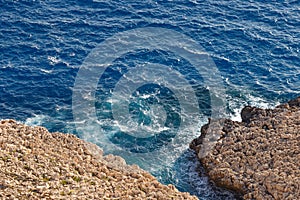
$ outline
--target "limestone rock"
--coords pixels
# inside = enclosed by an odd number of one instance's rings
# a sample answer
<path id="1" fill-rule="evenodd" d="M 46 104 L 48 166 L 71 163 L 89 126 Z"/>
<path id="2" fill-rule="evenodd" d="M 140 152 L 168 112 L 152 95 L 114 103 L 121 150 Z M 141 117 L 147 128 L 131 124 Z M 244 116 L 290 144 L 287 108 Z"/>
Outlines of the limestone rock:
<path id="1" fill-rule="evenodd" d="M 162 185 L 151 175 L 136 166 L 131 166 L 126 164 L 125 160 L 120 157 L 111 155 L 103 156 L 102 150 L 95 145 L 83 141 L 71 134 L 53 133 L 49 133 L 44 127 L 31 127 L 20 124 L 12 120 L 4 120 L 0 122 L 0 199 L 142 199 L 197 199 L 196 197 L 186 193 L 179 192 L 175 187 Z"/>
<path id="2" fill-rule="evenodd" d="M 201 128 L 201 136 L 195 139 L 191 142 L 190 147 L 195 150 L 208 175 L 217 185 L 234 191 L 245 199 L 300 199 L 300 97 L 285 104 L 280 105 L 272 109 L 263 109 L 247 106 L 241 111 L 242 122 L 237 122 L 226 119 L 219 120 L 219 130 L 215 130 L 217 126 L 213 124 L 214 129 L 210 132 L 212 120 Z M 211 135 L 218 136 L 214 142 L 210 142 Z M 203 154 L 208 148 L 210 151 Z M 214 123 L 218 122 L 215 118 Z"/>

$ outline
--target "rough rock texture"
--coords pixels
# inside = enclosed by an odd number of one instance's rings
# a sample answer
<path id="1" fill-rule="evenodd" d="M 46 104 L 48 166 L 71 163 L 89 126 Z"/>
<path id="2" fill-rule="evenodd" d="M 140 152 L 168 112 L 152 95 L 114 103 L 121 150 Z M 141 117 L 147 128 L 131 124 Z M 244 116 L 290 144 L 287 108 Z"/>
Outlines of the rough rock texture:
<path id="1" fill-rule="evenodd" d="M 279 199 L 300 199 L 300 97 L 296 99 L 272 109 L 262 109 L 248 106 L 243 109 L 241 114 L 242 118 L 242 122 L 237 122 L 229 120 L 215 120 L 202 127 L 202 133 L 200 137 L 192 141 L 190 147 L 196 151 L 201 162 L 205 168 L 210 178 L 219 186 L 235 191 L 244 199 Z M 219 121 L 221 126 L 210 125 Z M 207 153 L 206 149 L 212 149 Z"/>
<path id="2" fill-rule="evenodd" d="M 125 161 L 119 157 L 110 155 L 106 156 L 102 156 L 102 150 L 95 145 L 89 144 L 70 134 L 54 133 L 49 133 L 44 127 L 30 127 L 25 125 L 19 124 L 12 120 L 0 121 L 0 199 L 109 199 L 198 199 L 186 193 L 181 193 L 171 185 L 166 186 L 161 184 L 152 176 L 148 173 L 135 166 L 126 165 Z"/>

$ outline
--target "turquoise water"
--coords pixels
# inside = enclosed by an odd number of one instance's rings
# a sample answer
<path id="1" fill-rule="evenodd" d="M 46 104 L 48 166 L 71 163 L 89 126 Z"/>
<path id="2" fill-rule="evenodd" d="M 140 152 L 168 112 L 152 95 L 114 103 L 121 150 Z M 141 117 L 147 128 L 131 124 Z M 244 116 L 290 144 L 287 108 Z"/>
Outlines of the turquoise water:
<path id="1" fill-rule="evenodd" d="M 0 118 L 13 118 L 30 125 L 43 125 L 51 131 L 71 132 L 100 146 L 107 152 L 123 156 L 128 163 L 135 163 L 154 174 L 162 183 L 172 183 L 182 191 L 188 191 L 202 199 L 232 199 L 232 195 L 211 186 L 205 175 L 198 176 L 199 167 L 192 152 L 188 148 L 189 142 L 199 135 L 200 128 L 214 112 L 239 121 L 239 113 L 243 106 L 248 105 L 263 107 L 271 107 L 299 95 L 300 33 L 300 1 L 249 1 L 118 1 L 31 1 L 27 1 L 0 1 Z M 174 50 L 177 44 L 180 50 L 184 42 L 176 42 L 173 49 L 166 47 L 166 39 L 172 39 L 172 35 L 162 35 L 155 37 L 142 37 L 146 42 L 114 59 L 97 80 L 95 90 L 82 99 L 93 107 L 96 121 L 78 121 L 74 113 L 74 109 L 86 116 L 90 114 L 89 110 L 79 110 L 74 99 L 74 89 L 78 88 L 78 74 L 95 49 L 108 41 L 111 52 L 121 44 L 125 47 L 130 42 L 138 40 L 134 35 L 126 42 L 117 39 L 116 35 L 148 27 L 154 28 L 152 34 L 161 34 L 160 30 L 170 30 L 189 38 L 200 46 L 205 55 L 209 55 L 215 66 L 201 65 L 200 71 L 187 57 Z M 224 110 L 215 112 L 214 95 L 219 96 Z M 119 113 L 114 115 L 113 109 L 122 109 L 124 102 L 129 103 L 126 109 L 127 117 Z M 211 87 L 206 77 L 213 77 L 212 82 L 217 79 L 220 87 Z M 194 106 L 191 96 L 185 94 L 195 94 L 198 109 L 188 109 Z M 82 124 L 89 132 L 88 136 L 79 128 Z M 208 74 L 203 69 L 216 69 Z M 130 101 L 122 101 L 127 94 Z M 98 56 L 94 63 L 101 64 Z M 116 53 L 105 57 L 115 57 Z M 89 84 L 90 73 L 86 78 Z M 135 87 L 134 83 L 139 83 L 139 87 Z M 188 106 L 183 107 L 185 100 Z M 150 49 L 151 45 L 158 49 Z M 169 80 L 175 80 L 168 85 Z M 190 113 L 197 114 L 196 118 Z M 191 47 L 190 52 L 196 49 Z"/>

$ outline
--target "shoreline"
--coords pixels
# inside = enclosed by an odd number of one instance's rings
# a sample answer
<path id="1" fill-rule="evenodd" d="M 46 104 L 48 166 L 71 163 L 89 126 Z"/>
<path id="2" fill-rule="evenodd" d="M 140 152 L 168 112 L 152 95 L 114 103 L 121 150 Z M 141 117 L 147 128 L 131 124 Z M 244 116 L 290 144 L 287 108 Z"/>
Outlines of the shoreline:
<path id="1" fill-rule="evenodd" d="M 300 97 L 280 105 L 272 109 L 263 109 L 255 107 L 246 106 L 241 113 L 242 122 L 238 122 L 228 119 L 210 120 L 208 124 L 204 125 L 201 130 L 201 135 L 190 143 L 190 148 L 196 152 L 201 163 L 204 167 L 209 177 L 217 186 L 228 189 L 235 192 L 240 198 L 247 199 L 300 199 L 300 101 Z M 223 125 L 218 127 L 212 123 L 218 123 Z M 204 154 L 208 148 L 210 153 Z"/>
<path id="2" fill-rule="evenodd" d="M 0 185 L 0 197 L 8 199 L 13 198 L 30 198 L 37 199 L 45 197 L 52 199 L 60 198 L 71 199 L 75 198 L 132 199 L 198 199 L 186 192 L 180 192 L 172 185 L 164 185 L 160 183 L 149 173 L 134 165 L 127 165 L 124 159 L 118 156 L 110 155 L 104 156 L 101 148 L 91 143 L 83 141 L 73 134 L 57 133 L 50 133 L 46 128 L 39 126 L 28 126 L 13 120 L 0 120 L 0 174 L 1 178 Z M 300 197 L 300 97 L 280 105 L 272 109 L 264 109 L 247 106 L 241 111 L 242 122 L 233 121 L 229 119 L 222 119 L 222 127 L 213 133 L 218 135 L 218 141 L 211 141 L 210 125 L 219 121 L 211 120 L 201 128 L 201 136 L 193 140 L 190 144 L 190 148 L 194 150 L 207 175 L 216 186 L 234 193 L 237 199 L 296 199 Z M 201 155 L 207 146 L 213 147 L 207 155 Z"/>
<path id="3" fill-rule="evenodd" d="M 180 192 L 172 185 L 164 185 L 160 183 L 149 173 L 141 169 L 135 165 L 127 165 L 124 159 L 118 156 L 109 155 L 103 156 L 102 149 L 95 145 L 84 141 L 71 134 L 57 133 L 50 133 L 46 128 L 38 126 L 32 127 L 26 125 L 20 124 L 13 120 L 1 120 L 0 125 L 0 197 L 4 199 L 22 198 L 33 199 L 47 198 L 52 199 L 141 199 L 197 199 L 197 197 L 191 195 L 186 192 Z"/>

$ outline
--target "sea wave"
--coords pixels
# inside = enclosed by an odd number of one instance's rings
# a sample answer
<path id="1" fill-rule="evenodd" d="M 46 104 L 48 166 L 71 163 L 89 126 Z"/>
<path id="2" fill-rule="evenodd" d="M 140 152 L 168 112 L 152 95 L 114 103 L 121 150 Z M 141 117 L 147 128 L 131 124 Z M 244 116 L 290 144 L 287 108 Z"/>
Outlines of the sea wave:
<path id="1" fill-rule="evenodd" d="M 46 127 L 51 131 L 70 132 L 81 136 L 76 129 L 76 123 L 88 124 L 88 119 L 84 121 L 74 121 L 72 110 L 72 97 L 75 78 L 80 67 L 86 57 L 96 46 L 117 33 L 137 28 L 150 27 L 159 27 L 173 30 L 185 35 L 198 42 L 213 59 L 222 78 L 226 92 L 226 111 L 231 119 L 240 120 L 240 111 L 246 105 L 268 108 L 298 96 L 300 92 L 299 76 L 300 56 L 300 22 L 299 1 L 286 0 L 281 2 L 245 1 L 200 1 L 194 0 L 176 1 L 100 1 L 43 1 L 0 1 L 0 107 L 1 111 L 0 118 L 14 118 L 29 125 L 41 125 Z M 185 170 L 182 164 L 191 154 L 185 154 L 188 143 L 200 133 L 191 130 L 191 133 L 183 133 L 182 139 L 176 141 L 168 148 L 177 148 L 177 152 L 173 155 L 163 154 L 164 160 L 136 160 L 128 154 L 121 154 L 130 162 L 135 162 L 157 176 L 164 183 L 172 182 L 182 190 L 197 194 L 199 198 L 208 199 L 215 197 L 211 190 L 204 191 L 202 187 L 206 188 L 207 182 L 203 180 L 186 180 L 184 175 L 175 178 L 175 173 Z M 179 66 L 198 81 L 190 67 L 183 59 L 168 52 L 155 51 L 148 55 L 145 50 L 148 46 L 144 46 L 140 51 L 130 52 L 114 62 L 116 70 L 106 72 L 118 74 L 123 73 L 127 66 L 134 66 L 141 63 L 154 62 L 163 62 L 170 67 Z M 110 102 L 103 103 L 99 97 L 104 110 L 98 109 L 98 124 L 104 125 L 103 130 L 117 130 L 110 126 Z M 96 92 L 101 97 L 111 93 L 114 88 L 105 88 Z M 207 122 L 208 112 L 203 111 L 204 115 L 197 128 Z M 109 75 L 104 81 L 115 81 Z M 108 152 L 118 153 L 117 149 L 109 149 Z M 140 99 L 145 100 L 151 97 L 143 95 Z M 200 94 L 206 95 L 205 90 L 198 90 Z M 188 177 L 194 177 L 194 172 L 190 171 Z M 86 101 L 93 103 L 88 95 Z M 203 108 L 207 105 L 204 97 Z M 97 138 L 89 138 L 97 143 Z M 187 167 L 191 169 L 196 167 Z"/>

